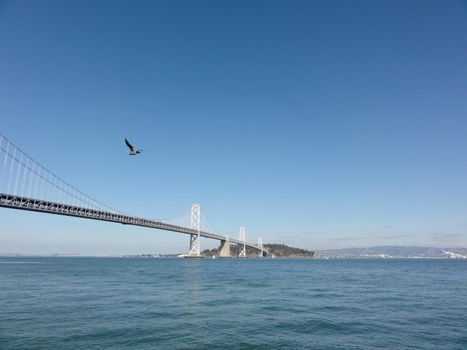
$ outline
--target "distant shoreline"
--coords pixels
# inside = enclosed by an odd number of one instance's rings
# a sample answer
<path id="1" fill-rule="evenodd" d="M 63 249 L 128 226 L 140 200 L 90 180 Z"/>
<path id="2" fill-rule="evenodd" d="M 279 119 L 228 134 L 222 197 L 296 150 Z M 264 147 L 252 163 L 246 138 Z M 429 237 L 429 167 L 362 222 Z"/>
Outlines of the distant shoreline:
<path id="1" fill-rule="evenodd" d="M 283 244 L 265 244 L 264 247 L 268 254 L 264 258 L 269 259 L 273 258 L 280 259 L 467 259 L 467 248 L 444 248 L 411 246 L 384 246 L 364 248 L 348 248 L 329 250 L 312 251 L 304 249 L 291 247 Z M 94 255 L 90 254 L 70 253 L 28 254 L 13 252 L 0 252 L 0 257 L 89 257 L 128 258 L 180 258 L 185 255 L 178 253 L 163 254 L 151 253 L 127 254 L 116 255 L 108 254 L 102 254 Z M 217 255 L 217 249 L 204 250 L 201 255 L 208 259 Z M 236 259 L 239 254 L 239 246 L 231 246 L 231 258 Z M 247 250 L 247 258 L 257 258 L 258 254 L 256 250 Z"/>

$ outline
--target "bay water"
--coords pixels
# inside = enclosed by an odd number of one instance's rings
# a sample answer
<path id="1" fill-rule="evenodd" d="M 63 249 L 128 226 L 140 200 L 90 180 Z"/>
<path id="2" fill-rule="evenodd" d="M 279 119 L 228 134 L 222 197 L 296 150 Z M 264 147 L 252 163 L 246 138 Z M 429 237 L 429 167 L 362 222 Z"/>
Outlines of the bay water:
<path id="1" fill-rule="evenodd" d="M 0 261 L 0 350 L 35 349 L 241 349 L 467 349 L 467 260 L 390 259 L 366 260 L 346 259 L 326 260 L 298 259 L 210 259 L 46 257 L 2 257 Z"/>

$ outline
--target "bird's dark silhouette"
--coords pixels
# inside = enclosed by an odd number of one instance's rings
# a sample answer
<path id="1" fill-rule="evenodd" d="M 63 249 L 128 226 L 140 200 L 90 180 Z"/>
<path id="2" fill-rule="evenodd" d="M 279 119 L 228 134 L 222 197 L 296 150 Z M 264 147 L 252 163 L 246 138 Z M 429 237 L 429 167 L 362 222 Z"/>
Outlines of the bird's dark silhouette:
<path id="1" fill-rule="evenodd" d="M 125 137 L 125 142 L 129 149 L 130 149 L 130 153 L 129 154 L 130 156 L 134 156 L 141 153 L 142 150 L 138 150 L 132 146 L 126 138 Z"/>

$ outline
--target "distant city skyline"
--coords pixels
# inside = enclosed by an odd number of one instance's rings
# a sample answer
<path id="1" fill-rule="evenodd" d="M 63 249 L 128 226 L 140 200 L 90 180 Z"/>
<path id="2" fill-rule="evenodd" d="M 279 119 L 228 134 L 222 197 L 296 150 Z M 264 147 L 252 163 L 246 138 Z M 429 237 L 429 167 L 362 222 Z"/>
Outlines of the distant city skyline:
<path id="1" fill-rule="evenodd" d="M 265 243 L 283 243 L 312 250 L 385 245 L 409 245 L 443 247 L 467 247 L 467 119 L 465 103 L 467 79 L 467 3 L 463 1 L 332 1 L 161 1 L 117 2 L 89 1 L 0 2 L 0 132 L 65 180 L 104 203 L 137 216 L 153 218 L 171 217 L 197 203 L 218 231 L 237 237 L 240 226 L 246 226 L 248 241 L 262 237 Z M 135 227 L 19 211 L 0 209 L 0 251 L 28 254 L 72 253 L 108 255 L 185 252 L 188 248 L 189 236 Z M 147 151 L 137 157 L 129 157 L 124 138 Z M 201 249 L 216 247 L 217 242 L 203 240 Z"/>

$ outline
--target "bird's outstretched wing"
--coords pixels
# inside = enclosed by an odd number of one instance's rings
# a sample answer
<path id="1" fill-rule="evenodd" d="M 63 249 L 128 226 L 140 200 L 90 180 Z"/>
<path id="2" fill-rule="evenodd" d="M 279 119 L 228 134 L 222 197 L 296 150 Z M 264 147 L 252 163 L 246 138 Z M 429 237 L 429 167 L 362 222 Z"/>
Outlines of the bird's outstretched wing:
<path id="1" fill-rule="evenodd" d="M 126 144 L 130 149 L 131 150 L 135 149 L 134 148 L 128 141 L 125 137 L 125 142 Z"/>

